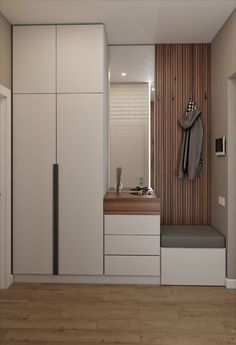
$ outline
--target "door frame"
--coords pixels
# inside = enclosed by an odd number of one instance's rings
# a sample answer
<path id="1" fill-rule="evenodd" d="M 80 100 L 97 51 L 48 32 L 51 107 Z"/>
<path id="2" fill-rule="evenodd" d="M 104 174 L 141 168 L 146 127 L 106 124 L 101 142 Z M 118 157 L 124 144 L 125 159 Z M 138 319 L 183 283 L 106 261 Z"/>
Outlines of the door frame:
<path id="1" fill-rule="evenodd" d="M 236 141 L 235 135 L 236 121 L 236 100 L 235 96 L 236 92 L 236 72 L 228 78 L 228 119 L 228 129 L 227 148 L 226 146 L 227 152 L 226 153 L 228 157 L 227 159 L 228 163 L 228 206 L 228 217 L 227 240 L 227 262 L 226 285 L 227 288 L 232 288 L 236 289 L 236 280 L 234 274 L 235 270 L 236 248 L 236 232 L 235 234 L 236 220 L 235 206 L 236 200 L 236 183 L 235 179 L 236 171 L 236 159 L 235 155 Z"/>
<path id="2" fill-rule="evenodd" d="M 6 289 L 13 283 L 13 277 L 11 273 L 11 91 L 0 84 L 0 194 L 1 192 L 0 199 L 0 289 Z"/>

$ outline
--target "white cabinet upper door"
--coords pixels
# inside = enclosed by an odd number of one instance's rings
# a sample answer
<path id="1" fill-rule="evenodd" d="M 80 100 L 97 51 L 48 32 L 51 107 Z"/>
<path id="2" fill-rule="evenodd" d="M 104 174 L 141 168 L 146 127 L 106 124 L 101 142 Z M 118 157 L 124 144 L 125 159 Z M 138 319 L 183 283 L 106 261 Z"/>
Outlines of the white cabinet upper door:
<path id="1" fill-rule="evenodd" d="M 57 124 L 58 128 L 57 137 L 57 149 L 59 169 L 59 274 L 78 274 L 99 275 L 103 275 L 103 183 L 103 95 L 95 94 L 91 95 L 85 94 L 64 94 L 58 95 L 57 112 Z"/>
<path id="2" fill-rule="evenodd" d="M 55 93 L 56 89 L 56 27 L 53 25 L 45 25 L 41 26 L 13 26 L 13 93 Z"/>
<path id="3" fill-rule="evenodd" d="M 52 274 L 52 260 L 53 256 L 52 249 L 53 222 L 52 215 L 53 198 L 52 193 L 53 164 L 55 160 L 55 95 L 14 95 L 13 132 L 13 192 L 14 196 L 13 201 L 13 272 L 16 274 Z"/>
<path id="4" fill-rule="evenodd" d="M 59 25 L 57 28 L 57 93 L 99 93 L 103 92 L 103 86 L 104 72 L 105 37 L 103 25 Z"/>

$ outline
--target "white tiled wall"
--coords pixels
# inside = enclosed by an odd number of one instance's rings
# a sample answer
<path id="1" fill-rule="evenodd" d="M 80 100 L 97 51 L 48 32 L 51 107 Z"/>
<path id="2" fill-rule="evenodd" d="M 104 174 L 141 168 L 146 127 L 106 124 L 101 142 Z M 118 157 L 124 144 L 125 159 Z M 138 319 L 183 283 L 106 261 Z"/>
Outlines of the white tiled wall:
<path id="1" fill-rule="evenodd" d="M 121 120 L 130 119 L 128 120 L 136 119 L 148 119 L 149 115 L 149 84 L 147 83 L 112 83 L 110 87 L 110 119 L 123 119 Z"/>
<path id="2" fill-rule="evenodd" d="M 110 86 L 110 168 L 110 186 L 116 186 L 115 173 L 115 168 L 122 165 L 122 182 L 125 187 L 135 186 L 140 183 L 140 177 L 142 180 L 144 185 L 148 185 L 148 135 L 149 113 L 149 83 L 112 83 Z"/>

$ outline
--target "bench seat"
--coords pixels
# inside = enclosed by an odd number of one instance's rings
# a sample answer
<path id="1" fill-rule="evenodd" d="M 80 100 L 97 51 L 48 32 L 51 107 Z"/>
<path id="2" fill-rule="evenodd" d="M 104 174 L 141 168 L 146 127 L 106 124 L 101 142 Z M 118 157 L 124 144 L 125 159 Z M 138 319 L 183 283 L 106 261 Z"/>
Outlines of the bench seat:
<path id="1" fill-rule="evenodd" d="M 161 247 L 170 247 L 193 248 L 225 248 L 225 239 L 223 235 L 211 226 L 193 225 L 161 225 Z"/>

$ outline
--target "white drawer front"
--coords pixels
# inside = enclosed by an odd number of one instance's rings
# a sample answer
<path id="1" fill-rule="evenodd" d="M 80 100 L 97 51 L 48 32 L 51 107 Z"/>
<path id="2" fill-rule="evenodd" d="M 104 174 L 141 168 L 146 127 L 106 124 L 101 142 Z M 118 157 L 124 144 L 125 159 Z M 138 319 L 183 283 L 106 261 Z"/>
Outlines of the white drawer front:
<path id="1" fill-rule="evenodd" d="M 105 234 L 115 234 L 120 235 L 124 234 L 129 235 L 160 235 L 160 215 L 105 215 Z"/>
<path id="2" fill-rule="evenodd" d="M 160 256 L 105 256 L 105 275 L 112 275 L 145 276 L 160 276 Z"/>
<path id="3" fill-rule="evenodd" d="M 127 235 L 123 236 L 115 235 L 105 235 L 105 254 L 132 255 L 160 255 L 160 236 L 133 236 Z"/>

